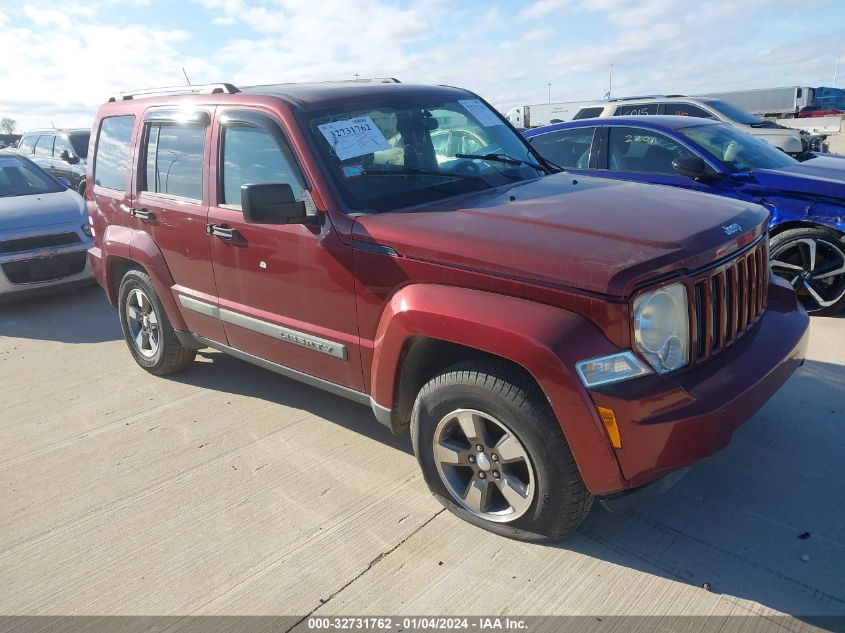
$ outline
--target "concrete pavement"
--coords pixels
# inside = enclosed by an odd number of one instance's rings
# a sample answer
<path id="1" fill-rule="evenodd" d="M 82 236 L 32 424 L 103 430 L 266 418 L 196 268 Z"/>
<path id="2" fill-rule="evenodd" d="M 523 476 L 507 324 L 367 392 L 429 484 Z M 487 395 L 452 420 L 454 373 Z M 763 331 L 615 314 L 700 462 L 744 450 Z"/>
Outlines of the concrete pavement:
<path id="1" fill-rule="evenodd" d="M 776 621 L 792 631 L 807 628 L 804 616 L 845 614 L 845 478 L 842 473 L 845 423 L 845 318 L 813 318 L 809 361 L 718 455 L 696 466 L 673 490 L 637 510 L 616 516 L 596 507 L 575 538 L 554 547 L 518 543 L 489 534 L 455 519 L 428 494 L 406 437 L 392 437 L 373 420 L 368 409 L 207 350 L 187 372 L 168 378 L 152 377 L 134 364 L 121 338 L 117 315 L 96 287 L 77 292 L 0 307 L 0 615 L 343 614 L 767 615 L 790 614 L 798 619 Z"/>

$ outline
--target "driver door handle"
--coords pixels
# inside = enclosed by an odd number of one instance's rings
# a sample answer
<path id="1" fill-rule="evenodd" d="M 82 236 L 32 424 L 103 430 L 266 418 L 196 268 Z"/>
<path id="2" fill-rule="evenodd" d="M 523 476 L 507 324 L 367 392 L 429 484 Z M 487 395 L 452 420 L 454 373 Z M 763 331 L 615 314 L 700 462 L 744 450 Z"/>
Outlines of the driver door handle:
<path id="1" fill-rule="evenodd" d="M 237 230 L 224 225 L 214 224 L 208 224 L 206 227 L 206 231 L 208 235 L 217 237 L 229 241 L 238 239 L 239 235 Z"/>
<path id="2" fill-rule="evenodd" d="M 145 222 L 149 222 L 154 220 L 155 218 L 154 214 L 150 211 L 146 209 L 134 208 L 130 208 L 130 215 L 141 220 Z"/>

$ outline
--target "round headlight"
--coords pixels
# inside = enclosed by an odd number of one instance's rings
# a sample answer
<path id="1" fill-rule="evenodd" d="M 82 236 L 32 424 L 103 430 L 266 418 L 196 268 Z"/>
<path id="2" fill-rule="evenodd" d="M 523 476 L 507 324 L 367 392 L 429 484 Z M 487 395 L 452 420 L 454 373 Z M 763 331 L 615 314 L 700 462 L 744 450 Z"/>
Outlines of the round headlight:
<path id="1" fill-rule="evenodd" d="M 656 291 L 641 303 L 636 315 L 636 326 L 640 333 L 640 342 L 645 351 L 658 355 L 670 336 L 675 335 L 675 321 L 674 317 L 677 307 L 674 298 L 665 291 Z"/>
<path id="2" fill-rule="evenodd" d="M 634 329 L 636 346 L 653 368 L 662 373 L 677 369 L 687 364 L 689 357 L 689 326 L 686 288 L 681 284 L 674 284 L 642 295 L 634 301 Z"/>

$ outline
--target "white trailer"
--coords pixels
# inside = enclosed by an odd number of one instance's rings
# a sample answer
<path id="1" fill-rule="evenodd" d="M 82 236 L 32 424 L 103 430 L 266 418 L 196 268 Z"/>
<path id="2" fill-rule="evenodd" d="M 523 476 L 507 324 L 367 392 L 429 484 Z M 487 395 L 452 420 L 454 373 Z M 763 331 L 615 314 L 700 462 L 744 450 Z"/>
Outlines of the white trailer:
<path id="1" fill-rule="evenodd" d="M 548 103 L 513 107 L 504 115 L 515 127 L 528 128 L 537 127 L 553 123 L 570 121 L 583 105 L 593 103 L 593 101 L 576 101 L 572 102 Z"/>
<path id="2" fill-rule="evenodd" d="M 720 99 L 741 109 L 760 116 L 783 117 L 793 117 L 801 108 L 815 104 L 815 88 L 796 86 L 785 87 L 765 89 L 758 89 L 704 94 L 699 96 Z"/>

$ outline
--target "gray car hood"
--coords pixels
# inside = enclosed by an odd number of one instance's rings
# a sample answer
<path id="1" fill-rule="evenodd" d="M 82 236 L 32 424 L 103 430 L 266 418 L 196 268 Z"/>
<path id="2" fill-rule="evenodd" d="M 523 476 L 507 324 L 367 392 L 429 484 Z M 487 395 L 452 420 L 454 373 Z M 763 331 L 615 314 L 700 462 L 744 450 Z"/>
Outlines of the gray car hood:
<path id="1" fill-rule="evenodd" d="M 60 192 L 19 196 L 0 197 L 0 232 L 60 224 L 72 224 L 80 225 L 87 222 L 85 202 L 77 193 L 70 190 Z"/>

